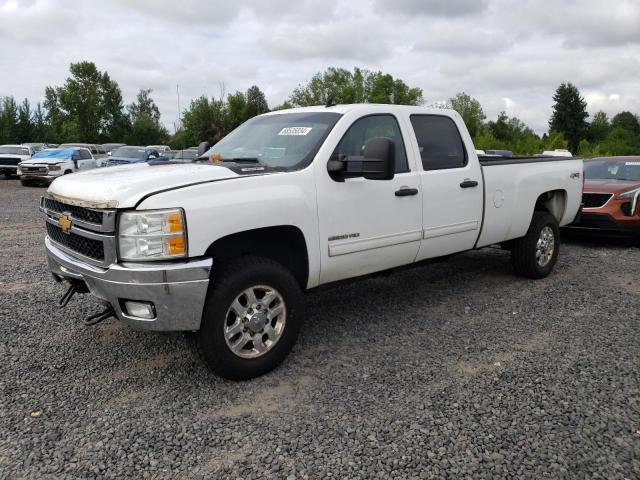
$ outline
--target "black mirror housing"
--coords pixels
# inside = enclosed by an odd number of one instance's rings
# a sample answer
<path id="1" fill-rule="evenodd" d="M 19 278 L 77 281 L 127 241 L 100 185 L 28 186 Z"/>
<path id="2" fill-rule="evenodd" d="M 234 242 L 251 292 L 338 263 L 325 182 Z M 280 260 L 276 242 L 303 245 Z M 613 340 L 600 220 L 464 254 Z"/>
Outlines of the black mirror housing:
<path id="1" fill-rule="evenodd" d="M 198 147 L 197 154 L 198 157 L 202 156 L 204 153 L 210 149 L 210 143 L 206 141 L 202 142 L 201 142 Z"/>
<path id="2" fill-rule="evenodd" d="M 394 178 L 395 172 L 395 144 L 391 139 L 382 137 L 370 139 L 365 146 L 363 156 L 352 156 L 340 155 L 329 160 L 327 167 L 328 172 L 332 179 L 341 182 L 346 178 L 361 177 L 371 180 L 389 180 Z"/>
<path id="3" fill-rule="evenodd" d="M 379 137 L 369 140 L 365 146 L 363 164 L 363 174 L 364 178 L 372 180 L 390 180 L 394 178 L 395 168 L 395 142 L 389 138 Z"/>

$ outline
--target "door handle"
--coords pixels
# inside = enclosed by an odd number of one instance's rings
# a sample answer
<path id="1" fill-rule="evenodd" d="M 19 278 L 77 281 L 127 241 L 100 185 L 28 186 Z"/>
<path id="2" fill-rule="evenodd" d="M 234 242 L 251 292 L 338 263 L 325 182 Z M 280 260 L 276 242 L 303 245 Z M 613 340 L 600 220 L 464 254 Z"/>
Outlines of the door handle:
<path id="1" fill-rule="evenodd" d="M 411 188 L 403 187 L 402 188 L 398 190 L 395 192 L 395 196 L 399 197 L 416 195 L 420 192 L 415 188 Z"/>
<path id="2" fill-rule="evenodd" d="M 478 186 L 478 182 L 474 180 L 466 179 L 460 184 L 461 189 L 462 188 L 472 188 Z"/>

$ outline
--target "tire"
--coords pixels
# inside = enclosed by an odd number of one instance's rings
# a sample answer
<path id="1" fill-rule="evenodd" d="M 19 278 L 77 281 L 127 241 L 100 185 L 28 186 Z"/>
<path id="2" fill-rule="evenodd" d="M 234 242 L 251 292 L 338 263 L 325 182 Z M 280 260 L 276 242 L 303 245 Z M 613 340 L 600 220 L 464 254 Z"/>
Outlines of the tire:
<path id="1" fill-rule="evenodd" d="M 12 178 L 13 174 L 11 173 L 4 173 L 5 178 L 8 179 Z"/>
<path id="2" fill-rule="evenodd" d="M 22 186 L 29 186 L 29 182 L 26 180 L 22 180 L 21 178 L 20 182 Z"/>
<path id="3" fill-rule="evenodd" d="M 215 374 L 231 380 L 246 380 L 260 376 L 276 368 L 291 350 L 298 336 L 302 324 L 301 315 L 302 293 L 297 281 L 287 269 L 275 261 L 261 257 L 243 256 L 223 264 L 212 275 L 212 281 L 207 295 L 199 337 L 199 349 L 206 363 Z M 254 293 L 254 302 L 247 296 L 249 291 Z M 276 311 L 285 312 L 276 315 Z M 231 348 L 236 345 L 236 352 Z"/>
<path id="4" fill-rule="evenodd" d="M 535 211 L 527 233 L 524 237 L 514 240 L 511 255 L 512 264 L 517 274 L 532 279 L 540 279 L 549 275 L 556 264 L 560 248 L 559 225 L 554 216 L 547 212 Z M 553 243 L 549 248 L 549 242 Z"/>

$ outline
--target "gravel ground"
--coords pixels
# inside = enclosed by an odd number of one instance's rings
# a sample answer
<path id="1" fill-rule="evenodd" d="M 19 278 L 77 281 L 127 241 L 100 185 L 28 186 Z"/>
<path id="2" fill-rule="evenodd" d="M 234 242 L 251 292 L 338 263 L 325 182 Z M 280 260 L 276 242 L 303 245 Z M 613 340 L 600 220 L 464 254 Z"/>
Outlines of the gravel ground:
<path id="1" fill-rule="evenodd" d="M 193 335 L 138 332 L 113 321 L 85 328 L 79 320 L 98 308 L 90 296 L 76 297 L 65 311 L 54 307 L 65 288 L 50 280 L 43 252 L 43 222 L 36 209 L 42 188 L 24 188 L 15 180 L 0 180 L 2 262 L 0 266 L 0 478 L 513 478 L 571 478 L 640 479 L 640 292 L 638 281 L 640 250 L 622 242 L 574 240 L 565 243 L 554 275 L 536 282 L 513 276 L 506 251 L 491 249 L 462 254 L 449 261 L 308 294 L 308 320 L 295 350 L 279 369 L 257 380 L 239 384 L 211 376 L 195 354 Z"/>

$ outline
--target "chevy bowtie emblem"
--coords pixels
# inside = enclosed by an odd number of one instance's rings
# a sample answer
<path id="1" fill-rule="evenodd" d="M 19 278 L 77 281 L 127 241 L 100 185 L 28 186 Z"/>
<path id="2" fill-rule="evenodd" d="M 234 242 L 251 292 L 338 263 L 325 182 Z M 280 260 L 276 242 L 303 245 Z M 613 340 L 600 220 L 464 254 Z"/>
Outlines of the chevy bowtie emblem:
<path id="1" fill-rule="evenodd" d="M 70 231 L 72 227 L 73 223 L 69 215 L 67 214 L 62 214 L 58 220 L 58 224 L 63 233 L 64 233 L 68 234 Z"/>

